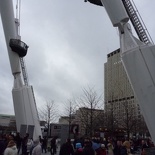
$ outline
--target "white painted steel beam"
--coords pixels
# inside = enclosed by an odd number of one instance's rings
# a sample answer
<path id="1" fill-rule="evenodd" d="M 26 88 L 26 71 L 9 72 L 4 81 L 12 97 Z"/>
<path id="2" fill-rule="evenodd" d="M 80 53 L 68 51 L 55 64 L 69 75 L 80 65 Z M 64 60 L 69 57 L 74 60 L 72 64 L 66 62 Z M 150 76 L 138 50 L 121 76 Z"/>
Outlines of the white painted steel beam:
<path id="1" fill-rule="evenodd" d="M 41 132 L 41 128 L 39 122 L 38 114 L 31 86 L 24 86 L 21 77 L 21 70 L 20 66 L 19 57 L 15 52 L 13 52 L 9 46 L 9 43 L 10 39 L 19 39 L 19 38 L 16 25 L 15 23 L 13 7 L 12 0 L 0 0 L 0 10 L 2 21 L 4 31 L 6 42 L 8 52 L 10 63 L 12 73 L 14 77 L 14 85 L 12 91 L 13 100 L 14 106 L 15 115 L 17 128 L 17 131 L 20 132 L 20 129 L 22 125 L 24 125 L 28 127 L 33 126 L 34 126 L 33 140 L 39 137 L 40 134 L 42 136 Z M 25 132 L 28 132 L 28 128 L 27 131 Z"/>

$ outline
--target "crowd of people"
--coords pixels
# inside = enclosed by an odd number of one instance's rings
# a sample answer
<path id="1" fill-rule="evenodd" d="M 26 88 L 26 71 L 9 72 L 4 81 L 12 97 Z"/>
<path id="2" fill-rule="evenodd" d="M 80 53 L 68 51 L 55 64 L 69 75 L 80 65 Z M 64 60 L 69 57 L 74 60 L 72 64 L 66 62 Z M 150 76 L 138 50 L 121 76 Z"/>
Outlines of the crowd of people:
<path id="1" fill-rule="evenodd" d="M 59 155 L 131 155 L 140 150 L 140 151 L 139 155 L 146 155 L 145 148 L 155 147 L 150 139 L 146 140 L 139 139 L 137 140 L 123 140 L 110 138 L 104 139 L 106 138 L 99 138 L 93 137 L 95 138 L 77 138 L 72 141 L 68 138 L 65 143 L 61 145 L 59 152 Z M 39 136 L 38 139 L 32 140 L 34 139 L 30 138 L 28 133 L 22 138 L 18 132 L 15 136 L 10 134 L 8 135 L 0 135 L 0 155 L 19 155 L 17 154 L 24 155 L 42 155 L 40 154 L 45 153 L 49 152 L 52 155 L 56 155 L 57 151 L 57 137 L 52 137 L 49 142 L 46 137 L 43 137 Z"/>
<path id="2" fill-rule="evenodd" d="M 0 155 L 32 155 L 41 155 L 43 152 L 43 150 L 46 154 L 47 150 L 47 141 L 46 137 L 42 138 L 39 135 L 38 139 L 32 140 L 34 139 L 30 138 L 28 133 L 23 137 L 22 138 L 18 132 L 15 136 L 11 134 L 6 134 L 0 135 Z"/>
<path id="3" fill-rule="evenodd" d="M 131 155 L 136 153 L 136 152 L 140 155 L 146 155 L 145 149 L 147 148 L 154 147 L 154 146 L 151 140 L 150 139 L 146 140 L 139 140 L 141 139 L 135 140 L 123 140 L 117 139 L 107 138 L 107 141 L 104 137 L 104 139 L 100 138 L 96 138 L 88 139 L 90 138 L 86 138 L 82 139 L 75 139 L 72 145 L 70 139 L 67 139 L 66 143 L 63 144 L 60 149 L 60 154 L 58 155 Z"/>

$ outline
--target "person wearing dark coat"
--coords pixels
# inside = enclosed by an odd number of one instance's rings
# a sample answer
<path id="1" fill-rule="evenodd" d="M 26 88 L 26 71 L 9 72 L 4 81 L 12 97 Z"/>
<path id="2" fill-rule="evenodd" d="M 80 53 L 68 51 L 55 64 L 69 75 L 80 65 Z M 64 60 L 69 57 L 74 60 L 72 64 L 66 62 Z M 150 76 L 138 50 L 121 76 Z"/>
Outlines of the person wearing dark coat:
<path id="1" fill-rule="evenodd" d="M 131 146 L 130 142 L 126 140 L 126 141 L 123 142 L 121 149 L 120 155 L 129 155 L 127 154 L 131 153 Z"/>
<path id="2" fill-rule="evenodd" d="M 50 149 L 51 155 L 57 154 L 56 153 L 56 146 L 57 148 L 56 143 L 56 139 L 58 138 L 54 137 L 50 142 Z"/>
<path id="3" fill-rule="evenodd" d="M 92 147 L 92 143 L 89 141 L 85 141 L 84 144 L 83 155 L 95 155 L 95 152 L 93 148 Z"/>
<path id="4" fill-rule="evenodd" d="M 121 146 L 120 155 L 127 155 L 127 150 L 125 146 Z"/>
<path id="5" fill-rule="evenodd" d="M 42 154 L 44 149 L 45 154 L 47 151 L 47 138 L 45 136 L 42 141 Z"/>
<path id="6" fill-rule="evenodd" d="M 117 144 L 115 146 L 113 152 L 114 150 L 114 155 L 121 155 L 121 146 L 122 148 L 121 144 L 122 145 L 121 141 L 117 141 Z"/>
<path id="7" fill-rule="evenodd" d="M 17 146 L 18 154 L 19 154 L 21 148 L 22 140 L 22 139 L 19 132 L 17 132 L 17 135 L 15 137 L 15 141 Z"/>
<path id="8" fill-rule="evenodd" d="M 0 155 L 2 155 L 3 154 L 6 147 L 6 141 L 4 140 L 2 135 L 0 135 Z"/>
<path id="9" fill-rule="evenodd" d="M 70 139 L 67 139 L 66 143 L 65 143 L 61 146 L 59 155 L 74 155 L 74 150 L 72 144 L 71 146 L 71 142 Z"/>
<path id="10" fill-rule="evenodd" d="M 22 140 L 22 155 L 27 155 L 27 144 L 29 136 L 29 134 L 27 132 L 25 136 Z"/>
<path id="11" fill-rule="evenodd" d="M 146 154 L 145 149 L 148 148 L 149 148 L 149 147 L 146 141 L 145 140 L 142 140 L 141 144 L 142 142 L 141 150 L 142 154 Z"/>

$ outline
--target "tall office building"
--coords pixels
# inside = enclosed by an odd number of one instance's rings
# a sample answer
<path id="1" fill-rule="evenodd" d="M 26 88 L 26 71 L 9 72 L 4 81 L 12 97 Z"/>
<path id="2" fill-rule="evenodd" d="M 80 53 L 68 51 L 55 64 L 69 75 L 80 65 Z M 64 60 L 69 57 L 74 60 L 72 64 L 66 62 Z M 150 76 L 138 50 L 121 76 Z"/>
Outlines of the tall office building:
<path id="1" fill-rule="evenodd" d="M 142 119 L 139 106 L 128 78 L 124 68 L 121 61 L 120 54 L 120 49 L 117 49 L 107 55 L 107 61 L 104 65 L 104 77 L 105 75 L 104 82 L 104 94 L 105 106 L 104 111 L 105 109 L 105 115 L 107 119 L 107 122 L 116 126 L 120 128 L 128 128 L 125 126 L 133 125 L 134 121 L 136 120 L 139 122 L 140 119 Z"/>

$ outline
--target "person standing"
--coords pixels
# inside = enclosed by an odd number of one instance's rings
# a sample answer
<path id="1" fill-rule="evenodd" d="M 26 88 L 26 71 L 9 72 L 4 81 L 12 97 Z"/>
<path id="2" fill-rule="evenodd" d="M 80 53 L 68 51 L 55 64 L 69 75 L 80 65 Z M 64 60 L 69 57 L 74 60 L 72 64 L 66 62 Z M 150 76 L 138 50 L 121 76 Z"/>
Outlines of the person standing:
<path id="1" fill-rule="evenodd" d="M 121 152 L 122 142 L 118 140 L 117 143 L 114 148 L 114 155 L 121 155 Z"/>
<path id="2" fill-rule="evenodd" d="M 47 151 L 47 138 L 45 136 L 42 141 L 42 154 L 44 150 L 45 154 Z"/>
<path id="3" fill-rule="evenodd" d="M 92 149 L 92 145 L 91 141 L 90 141 L 86 139 L 84 143 L 83 155 L 95 155 L 95 152 L 93 148 Z"/>
<path id="4" fill-rule="evenodd" d="M 82 144 L 80 143 L 76 143 L 75 146 L 75 150 L 76 148 L 74 155 L 83 155 L 83 151 Z"/>
<path id="5" fill-rule="evenodd" d="M 32 151 L 32 155 L 41 155 L 42 153 L 42 147 L 41 147 L 39 139 L 35 139 L 37 140 L 34 140 L 34 147 Z"/>
<path id="6" fill-rule="evenodd" d="M 27 144 L 29 136 L 29 134 L 27 132 L 25 136 L 22 140 L 22 155 L 27 155 Z"/>
<path id="7" fill-rule="evenodd" d="M 17 134 L 15 137 L 15 141 L 17 146 L 18 154 L 19 154 L 21 148 L 22 138 L 20 137 L 20 133 L 18 131 Z"/>
<path id="8" fill-rule="evenodd" d="M 114 150 L 114 148 L 111 142 L 110 141 L 107 145 L 107 149 L 108 155 L 114 155 L 113 148 Z"/>
<path id="9" fill-rule="evenodd" d="M 27 146 L 27 154 L 31 154 L 32 152 L 33 146 L 34 146 L 32 137 L 31 139 L 28 139 Z"/>
<path id="10" fill-rule="evenodd" d="M 6 143 L 3 137 L 3 135 L 0 135 L 0 155 L 2 155 L 3 154 L 6 147 Z"/>
<path id="11" fill-rule="evenodd" d="M 61 146 L 59 155 L 74 155 L 73 145 L 72 147 L 70 139 L 67 139 L 66 143 L 65 143 Z"/>
<path id="12" fill-rule="evenodd" d="M 130 142 L 126 140 L 126 141 L 123 142 L 121 150 L 121 155 L 127 155 L 131 153 L 131 151 Z"/>
<path id="13" fill-rule="evenodd" d="M 104 144 L 101 144 L 100 149 L 99 147 L 96 151 L 96 155 L 106 155 L 106 148 Z"/>
<path id="14" fill-rule="evenodd" d="M 57 154 L 56 153 L 56 146 L 57 148 L 56 143 L 56 137 L 52 137 L 54 138 L 50 141 L 50 149 L 51 155 Z"/>
<path id="15" fill-rule="evenodd" d="M 42 150 L 43 151 L 42 145 L 43 141 L 42 137 L 41 136 L 40 134 L 39 136 L 39 140 Z M 43 152 L 42 152 L 42 153 L 43 153 Z"/>
<path id="16" fill-rule="evenodd" d="M 10 140 L 7 146 L 7 147 L 4 152 L 4 155 L 17 155 L 18 149 L 17 151 L 16 143 L 12 140 Z"/>

